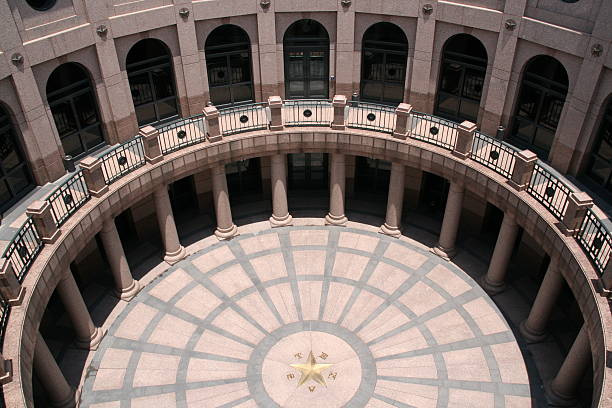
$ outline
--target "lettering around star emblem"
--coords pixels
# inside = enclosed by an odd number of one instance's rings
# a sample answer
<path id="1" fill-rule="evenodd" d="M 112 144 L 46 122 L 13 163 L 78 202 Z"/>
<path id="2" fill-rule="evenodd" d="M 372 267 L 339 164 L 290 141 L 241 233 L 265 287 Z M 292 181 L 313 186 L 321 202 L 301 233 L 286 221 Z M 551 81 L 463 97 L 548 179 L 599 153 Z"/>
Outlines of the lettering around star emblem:
<path id="1" fill-rule="evenodd" d="M 307 363 L 303 364 L 291 364 L 290 366 L 300 371 L 301 373 L 301 377 L 298 383 L 298 387 L 310 380 L 317 382 L 317 383 L 326 387 L 327 385 L 323 376 L 321 372 L 331 367 L 334 364 L 321 364 L 317 363 L 313 354 L 311 350 L 308 357 Z"/>

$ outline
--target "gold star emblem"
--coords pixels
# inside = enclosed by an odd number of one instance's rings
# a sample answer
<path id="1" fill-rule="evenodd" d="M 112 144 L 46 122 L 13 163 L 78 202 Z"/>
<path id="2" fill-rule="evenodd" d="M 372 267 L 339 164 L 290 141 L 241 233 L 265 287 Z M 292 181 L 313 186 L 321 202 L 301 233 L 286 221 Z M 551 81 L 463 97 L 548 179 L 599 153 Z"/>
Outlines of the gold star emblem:
<path id="1" fill-rule="evenodd" d="M 302 374 L 300 379 L 298 383 L 298 387 L 310 380 L 312 380 L 326 387 L 326 383 L 324 378 L 321 374 L 322 371 L 332 366 L 334 364 L 317 364 L 317 363 L 313 354 L 312 351 L 309 354 L 308 359 L 306 364 L 291 364 L 290 366 L 299 370 Z"/>

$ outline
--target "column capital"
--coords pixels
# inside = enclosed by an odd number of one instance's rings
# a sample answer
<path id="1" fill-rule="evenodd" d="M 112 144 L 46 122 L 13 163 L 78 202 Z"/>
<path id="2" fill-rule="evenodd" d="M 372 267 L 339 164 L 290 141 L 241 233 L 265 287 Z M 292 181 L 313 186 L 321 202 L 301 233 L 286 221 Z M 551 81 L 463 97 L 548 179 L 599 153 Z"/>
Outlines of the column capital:
<path id="1" fill-rule="evenodd" d="M 269 126 L 269 130 L 274 131 L 278 131 L 284 128 L 282 117 L 282 111 L 283 101 L 280 96 L 269 96 L 268 99 L 268 104 L 271 114 L 271 120 Z"/>
<path id="2" fill-rule="evenodd" d="M 39 200 L 31 203 L 26 210 L 26 214 L 32 218 L 35 227 L 43 242 L 47 244 L 53 244 L 61 234 L 61 230 L 57 226 L 52 214 L 52 207 L 48 201 Z"/>
<path id="3" fill-rule="evenodd" d="M 152 126 L 145 126 L 139 130 L 139 134 L 143 139 L 144 150 L 147 163 L 155 164 L 163 160 L 163 156 L 159 142 L 159 131 Z"/>
<path id="4" fill-rule="evenodd" d="M 593 201 L 587 193 L 583 192 L 574 192 L 569 195 L 567 207 L 561 223 L 559 226 L 563 234 L 567 236 L 572 236 L 579 230 L 586 215 L 586 211 L 593 206 Z"/>
<path id="5" fill-rule="evenodd" d="M 100 157 L 88 156 L 80 161 L 79 165 L 83 171 L 83 176 L 90 195 L 94 197 L 99 197 L 105 194 L 108 190 L 108 186 L 105 181 L 102 166 L 102 161 Z"/>
<path id="6" fill-rule="evenodd" d="M 203 114 L 205 118 L 206 124 L 206 135 L 208 139 L 211 143 L 217 142 L 222 140 L 222 137 L 219 120 L 219 114 L 218 110 L 215 106 L 211 105 L 207 106 L 203 109 Z"/>
<path id="7" fill-rule="evenodd" d="M 398 139 L 405 140 L 410 134 L 410 130 L 408 126 L 408 121 L 413 109 L 412 105 L 405 103 L 401 103 L 395 108 L 396 120 L 395 127 L 393 131 L 393 137 Z"/>
<path id="8" fill-rule="evenodd" d="M 12 306 L 17 306 L 21 304 L 25 293 L 25 289 L 19 282 L 15 273 L 11 260 L 7 258 L 0 258 L 0 294 L 6 303 Z"/>
<path id="9" fill-rule="evenodd" d="M 508 182 L 513 188 L 519 191 L 522 191 L 526 189 L 530 182 L 535 165 L 537 161 L 537 155 L 533 152 L 529 150 L 522 150 L 516 154 L 513 172 Z"/>
<path id="10" fill-rule="evenodd" d="M 477 125 L 469 121 L 465 121 L 457 126 L 458 133 L 455 146 L 454 147 L 452 153 L 455 156 L 465 160 L 470 157 L 473 142 L 474 134 L 477 128 Z"/>
<path id="11" fill-rule="evenodd" d="M 347 104 L 347 100 L 346 96 L 342 95 L 335 95 L 332 100 L 332 104 L 334 112 L 333 120 L 331 126 L 332 129 L 337 130 L 345 130 L 345 108 Z"/>

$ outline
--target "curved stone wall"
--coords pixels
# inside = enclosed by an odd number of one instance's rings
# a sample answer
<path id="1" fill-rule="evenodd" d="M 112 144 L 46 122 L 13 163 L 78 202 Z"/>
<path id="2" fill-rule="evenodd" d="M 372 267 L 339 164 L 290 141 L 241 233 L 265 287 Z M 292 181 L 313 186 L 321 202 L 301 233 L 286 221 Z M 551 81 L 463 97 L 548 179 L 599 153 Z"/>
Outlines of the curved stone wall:
<path id="1" fill-rule="evenodd" d="M 55 243 L 44 247 L 23 282 L 26 292 L 22 306 L 12 308 L 6 332 L 14 334 L 5 339 L 3 350 L 4 358 L 14 360 L 14 380 L 3 387 L 8 406 L 32 406 L 32 361 L 39 324 L 49 299 L 59 280 L 76 256 L 101 228 L 104 220 L 117 215 L 154 191 L 156 186 L 167 184 L 220 163 L 281 153 L 304 152 L 341 152 L 345 154 L 372 157 L 406 165 L 433 173 L 454 181 L 463 181 L 468 190 L 506 212 L 514 214 L 518 223 L 533 237 L 551 257 L 559 257 L 564 267 L 560 270 L 569 285 L 582 311 L 590 340 L 594 372 L 594 406 L 610 406 L 610 387 L 607 345 L 612 323 L 607 300 L 599 295 L 594 286 L 598 276 L 584 253 L 573 238 L 561 234 L 552 215 L 525 192 L 518 192 L 507 184 L 504 178 L 469 159 L 463 160 L 442 149 L 412 139 L 397 141 L 379 133 L 357 130 L 339 131 L 317 128 L 302 128 L 280 132 L 258 131 L 225 138 L 220 142 L 198 144 L 165 156 L 161 162 L 144 166 L 113 183 L 108 192 L 99 198 L 93 198 L 75 213 L 61 228 L 62 234 Z"/>

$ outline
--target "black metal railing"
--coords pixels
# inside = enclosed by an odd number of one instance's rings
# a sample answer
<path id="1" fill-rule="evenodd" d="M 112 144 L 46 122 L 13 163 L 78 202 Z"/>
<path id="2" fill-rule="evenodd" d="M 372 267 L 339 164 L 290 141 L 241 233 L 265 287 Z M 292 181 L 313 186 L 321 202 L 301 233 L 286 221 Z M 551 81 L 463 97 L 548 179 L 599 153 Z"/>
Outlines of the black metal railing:
<path id="1" fill-rule="evenodd" d="M 6 248 L 3 257 L 11 260 L 17 279 L 22 282 L 31 264 L 42 249 L 43 243 L 35 227 L 32 219 L 29 217 L 19 229 L 11 241 Z"/>
<path id="2" fill-rule="evenodd" d="M 294 100 L 285 100 L 282 109 L 283 121 L 286 126 L 330 126 L 333 119 L 333 108 L 329 100 L 305 99 L 298 99 Z"/>
<path id="3" fill-rule="evenodd" d="M 509 179 L 512 175 L 518 149 L 501 141 L 492 138 L 478 131 L 475 132 L 471 151 L 471 158 Z"/>
<path id="4" fill-rule="evenodd" d="M 346 126 L 350 128 L 356 128 L 372 130 L 388 133 L 392 133 L 395 127 L 396 119 L 395 108 L 390 106 L 356 101 L 348 101 L 348 110 L 346 116 Z"/>
<path id="5" fill-rule="evenodd" d="M 206 128 L 203 114 L 199 114 L 185 119 L 181 119 L 171 123 L 160 126 L 156 129 L 159 131 L 159 141 L 162 154 L 166 154 L 204 141 L 206 140 Z"/>
<path id="6" fill-rule="evenodd" d="M 457 138 L 457 130 L 458 124 L 455 122 L 424 113 L 413 111 L 409 123 L 411 126 L 410 137 L 419 140 L 452 150 L 455 146 Z"/>
<path id="7" fill-rule="evenodd" d="M 536 200 L 547 208 L 557 219 L 561 220 L 567 208 L 569 196 L 571 192 L 570 188 L 558 177 L 555 174 L 544 167 L 543 163 L 538 161 L 535 166 L 530 182 L 527 188 L 528 193 L 533 196 Z"/>
<path id="8" fill-rule="evenodd" d="M 83 176 L 82 170 L 78 170 L 75 174 L 50 193 L 46 200 L 51 205 L 51 213 L 58 228 L 91 197 Z"/>
<path id="9" fill-rule="evenodd" d="M 4 337 L 6 332 L 6 328 L 10 311 L 10 305 L 0 296 L 0 347 L 4 346 L 3 345 Z M 3 401 L 3 399 L 0 395 L 0 401 Z"/>
<path id="10" fill-rule="evenodd" d="M 602 275 L 609 261 L 612 247 L 612 236 L 599 218 L 595 214 L 592 209 L 588 209 L 583 222 L 575 237 L 576 239 L 595 266 L 600 276 Z"/>
<path id="11" fill-rule="evenodd" d="M 141 136 L 136 136 L 135 138 L 120 145 L 102 156 L 102 168 L 105 181 L 108 186 L 118 179 L 138 168 L 142 166 L 146 163 L 144 152 L 144 148 L 143 141 Z"/>
<path id="12" fill-rule="evenodd" d="M 236 107 L 229 107 L 219 110 L 219 121 L 222 135 L 229 135 L 254 130 L 267 129 L 269 122 L 268 115 L 266 112 L 267 103 L 255 103 Z"/>

